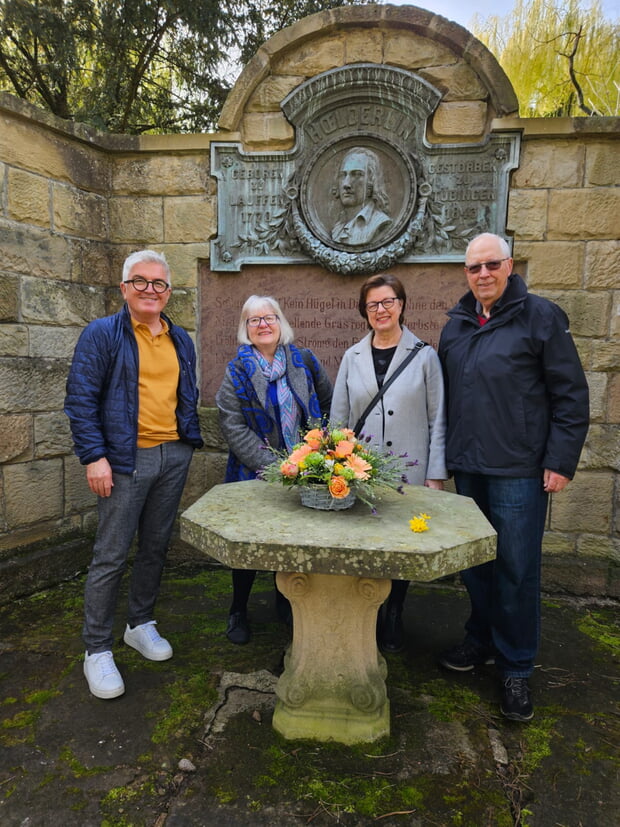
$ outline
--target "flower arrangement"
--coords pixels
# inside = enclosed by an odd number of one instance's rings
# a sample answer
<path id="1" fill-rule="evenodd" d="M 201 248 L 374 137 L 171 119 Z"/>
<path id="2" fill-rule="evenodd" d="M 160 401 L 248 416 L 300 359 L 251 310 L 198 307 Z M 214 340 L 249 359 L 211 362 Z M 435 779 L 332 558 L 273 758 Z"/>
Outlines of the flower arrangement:
<path id="1" fill-rule="evenodd" d="M 370 437 L 361 443 L 350 428 L 334 427 L 328 424 L 315 426 L 302 435 L 302 440 L 289 452 L 275 452 L 277 460 L 265 468 L 261 476 L 269 482 L 279 482 L 287 486 L 304 486 L 315 485 L 326 486 L 332 498 L 341 499 L 348 497 L 351 492 L 372 508 L 372 502 L 376 497 L 376 488 L 387 487 L 402 492 L 402 488 L 408 481 L 404 472 L 404 457 L 398 457 L 393 454 L 383 453 L 369 447 Z"/>

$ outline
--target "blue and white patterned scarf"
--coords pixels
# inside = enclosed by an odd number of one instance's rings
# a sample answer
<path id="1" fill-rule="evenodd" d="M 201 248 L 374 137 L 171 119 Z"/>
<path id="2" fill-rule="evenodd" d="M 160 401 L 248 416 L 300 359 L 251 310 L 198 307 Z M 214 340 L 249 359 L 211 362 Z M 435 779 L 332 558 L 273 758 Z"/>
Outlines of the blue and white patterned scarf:
<path id="1" fill-rule="evenodd" d="M 257 349 L 253 348 L 257 360 L 262 373 L 269 384 L 265 403 L 267 408 L 270 400 L 270 393 L 275 385 L 281 430 L 287 450 L 291 450 L 298 439 L 298 435 L 301 418 L 300 411 L 286 378 L 286 354 L 284 348 L 280 345 L 276 350 L 273 361 L 270 363 Z"/>

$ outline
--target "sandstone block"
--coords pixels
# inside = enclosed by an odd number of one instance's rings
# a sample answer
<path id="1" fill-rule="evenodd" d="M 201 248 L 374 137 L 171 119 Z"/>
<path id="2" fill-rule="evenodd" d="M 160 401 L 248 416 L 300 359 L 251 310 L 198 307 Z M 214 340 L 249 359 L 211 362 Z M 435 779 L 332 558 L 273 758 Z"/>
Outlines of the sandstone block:
<path id="1" fill-rule="evenodd" d="M 610 473 L 591 471 L 579 471 L 575 478 L 560 494 L 552 495 L 550 507 L 551 527 L 554 531 L 567 532 L 582 532 L 608 534 L 611 528 L 611 517 L 614 506 L 614 475 Z"/>
<path id="2" fill-rule="evenodd" d="M 407 69 L 417 69 L 422 67 L 439 66 L 451 64 L 456 64 L 460 58 L 448 48 L 437 42 L 409 31 L 402 32 L 392 30 L 385 36 L 384 51 L 384 63 Z"/>
<path id="3" fill-rule="evenodd" d="M 53 206 L 54 228 L 57 232 L 71 234 L 76 236 L 102 240 L 107 238 L 108 234 L 107 201 L 103 196 L 83 191 L 72 187 L 56 184 L 53 188 Z"/>
<path id="4" fill-rule="evenodd" d="M 614 424 L 596 423 L 591 423 L 582 455 L 582 463 L 590 470 L 611 470 L 620 471 L 620 430 Z"/>
<path id="5" fill-rule="evenodd" d="M 523 141 L 519 167 L 512 175 L 512 186 L 518 188 L 555 188 L 580 187 L 583 179 L 585 159 L 585 147 L 578 142 L 570 141 L 547 140 Z"/>
<path id="6" fill-rule="evenodd" d="M 600 559 L 583 557 L 571 555 L 566 557 L 556 556 L 547 561 L 543 560 L 542 582 L 544 589 L 553 592 L 560 592 L 564 591 L 570 594 L 588 596 L 610 594 L 608 582 L 609 578 L 609 563 Z"/>
<path id="7" fill-rule="evenodd" d="M 0 464 L 18 459 L 32 459 L 33 436 L 32 431 L 32 415 L 26 414 L 0 415 Z"/>
<path id="8" fill-rule="evenodd" d="M 477 75 L 467 64 L 459 63 L 453 65 L 443 66 L 431 66 L 420 69 L 419 75 L 441 91 L 446 90 L 443 96 L 443 101 L 460 101 L 485 100 L 487 96 L 487 91 Z"/>
<path id="9" fill-rule="evenodd" d="M 210 256 L 210 246 L 207 240 L 201 243 L 189 244 L 168 244 L 161 250 L 165 255 L 171 270 L 173 290 L 178 287 L 196 288 L 198 283 L 199 260 L 208 260 Z"/>
<path id="10" fill-rule="evenodd" d="M 17 322 L 19 310 L 19 281 L 16 277 L 0 273 L 0 321 L 5 322 Z"/>
<path id="11" fill-rule="evenodd" d="M 610 374 L 602 372 L 588 372 L 587 376 L 590 398 L 590 418 L 592 422 L 602 422 L 606 421 L 606 412 L 608 381 Z"/>
<path id="12" fill-rule="evenodd" d="M 299 46 L 273 62 L 272 68 L 273 74 L 284 75 L 293 75 L 311 77 L 331 69 L 345 65 L 345 45 L 343 36 L 329 36 L 322 38 L 317 38 L 308 42 L 304 42 Z"/>
<path id="13" fill-rule="evenodd" d="M 65 326 L 81 325 L 104 314 L 104 298 L 100 292 L 89 286 L 25 277 L 22 280 L 22 315 L 24 321 L 44 324 L 53 319 L 58 325 Z"/>
<path id="14" fill-rule="evenodd" d="M 519 239 L 528 240 L 542 240 L 545 236 L 547 221 L 548 197 L 546 190 L 534 190 L 512 189 L 509 194 L 507 224 L 507 229 L 513 232 Z"/>
<path id="15" fill-rule="evenodd" d="M 620 424 L 620 372 L 615 373 L 610 375 L 609 382 L 609 389 L 607 413 L 607 420 L 611 423 Z"/>
<path id="16" fill-rule="evenodd" d="M 214 197 L 193 197 L 164 198 L 164 238 L 166 243 L 200 243 L 217 234 L 217 221 L 216 202 Z"/>
<path id="17" fill-rule="evenodd" d="M 304 77 L 293 75 L 270 75 L 261 82 L 251 96 L 245 108 L 247 112 L 279 112 L 281 102 L 288 94 L 305 80 Z"/>
<path id="18" fill-rule="evenodd" d="M 161 242 L 163 235 L 163 207 L 161 198 L 152 198 L 112 197 L 109 202 L 110 218 L 110 240 L 117 243 L 125 243 L 139 245 L 149 245 Z"/>
<path id="19" fill-rule="evenodd" d="M 291 144 L 294 137 L 294 130 L 282 113 L 249 113 L 244 115 L 241 125 L 241 134 L 244 145 L 249 149 L 257 150 L 262 148 L 281 149 Z"/>
<path id="20" fill-rule="evenodd" d="M 40 278 L 56 278 L 60 280 L 68 280 L 71 276 L 71 269 L 68 265 L 72 259 L 70 242 L 62 236 L 54 235 L 35 227 L 18 226 L 0 222 L 0 259 L 4 273 L 26 274 Z"/>
<path id="21" fill-rule="evenodd" d="M 598 341 L 592 353 L 592 369 L 604 371 L 616 371 L 620 370 L 620 341 L 615 340 L 611 341 Z"/>
<path id="22" fill-rule="evenodd" d="M 72 453 L 72 442 L 68 417 L 61 411 L 53 411 L 55 412 L 35 414 L 34 419 L 35 458 L 40 459 Z"/>
<path id="23" fill-rule="evenodd" d="M 74 348 L 82 328 L 72 327 L 54 327 L 43 325 L 31 325 L 30 330 L 30 350 L 29 355 L 36 357 L 63 358 L 68 359 L 72 358 Z"/>
<path id="24" fill-rule="evenodd" d="M 188 331 L 195 331 L 197 328 L 197 299 L 195 290 L 179 289 L 175 289 L 172 294 L 166 309 L 166 313 L 170 316 L 174 323 L 179 325 Z"/>
<path id="25" fill-rule="evenodd" d="M 62 517 L 63 513 L 63 494 L 62 461 L 58 459 L 53 459 L 6 465 L 4 469 L 6 516 L 8 526 L 12 529 Z"/>
<path id="26" fill-rule="evenodd" d="M 220 428 L 218 411 L 216 407 L 200 407 L 198 412 L 199 416 L 201 432 L 206 447 L 217 450 L 221 450 L 225 443 L 223 435 Z"/>
<path id="27" fill-rule="evenodd" d="M 586 239 L 616 239 L 618 234 L 618 216 L 620 212 L 620 187 L 614 188 L 593 187 L 586 189 L 551 190 L 549 198 L 548 238 L 553 239 L 565 238 Z"/>
<path id="28" fill-rule="evenodd" d="M 586 144 L 586 184 L 592 186 L 620 186 L 620 143 L 616 140 L 611 140 Z"/>
<path id="29" fill-rule="evenodd" d="M 181 511 L 193 504 L 207 489 L 208 454 L 204 451 L 195 451 L 192 460 L 190 467 L 187 481 L 183 491 L 180 507 Z"/>
<path id="30" fill-rule="evenodd" d="M 567 313 L 570 323 L 570 330 L 574 336 L 605 336 L 609 328 L 609 321 L 611 309 L 611 294 L 601 291 L 588 293 L 584 291 L 542 291 L 538 292 L 560 306 Z"/>
<path id="31" fill-rule="evenodd" d="M 576 289 L 582 286 L 585 254 L 585 246 L 582 242 L 562 241 L 556 242 L 536 241 L 517 240 L 514 246 L 514 259 L 527 261 L 527 275 L 528 287 L 534 292 L 541 288 L 550 287 Z"/>
<path id="32" fill-rule="evenodd" d="M 344 39 L 345 53 L 345 58 L 344 62 L 348 64 L 361 62 L 374 63 L 381 63 L 383 59 L 384 34 L 380 30 L 366 29 L 348 29 Z"/>
<path id="33" fill-rule="evenodd" d="M 545 531 L 543 541 L 543 561 L 546 556 L 553 555 L 564 556 L 576 553 L 576 535 L 572 534 L 553 531 Z"/>
<path id="34" fill-rule="evenodd" d="M 124 196 L 135 197 L 165 195 L 169 196 L 180 195 L 186 196 L 203 194 L 209 187 L 209 160 L 208 151 L 203 154 L 181 155 L 172 155 L 167 152 L 143 157 L 120 158 L 115 159 L 112 171 L 112 183 L 113 191 L 116 196 Z"/>
<path id="35" fill-rule="evenodd" d="M 602 535 L 592 535 L 588 534 L 579 536 L 577 542 L 577 549 L 579 554 L 589 558 L 601 558 L 612 561 L 617 564 L 620 563 L 620 539 Z"/>
<path id="36" fill-rule="evenodd" d="M 66 376 L 68 371 L 68 362 L 63 360 L 24 358 L 0 358 L 0 412 L 9 413 L 28 413 L 34 411 L 52 411 L 62 409 L 64 401 Z"/>
<path id="37" fill-rule="evenodd" d="M 4 323 L 0 326 L 0 356 L 28 356 L 28 327 L 24 325 Z M 1 294 L 2 277 L 0 275 L 0 296 Z"/>
<path id="38" fill-rule="evenodd" d="M 85 469 L 75 456 L 65 456 L 64 461 L 65 508 L 65 514 L 74 514 L 96 506 L 97 498 L 91 491 L 86 480 L 86 474 Z"/>
<path id="39" fill-rule="evenodd" d="M 33 224 L 45 227 L 50 227 L 49 184 L 48 179 L 19 169 L 10 169 L 8 177 L 8 214 L 11 219 L 27 224 Z"/>
<path id="40" fill-rule="evenodd" d="M 480 138 L 484 133 L 487 114 L 487 104 L 481 101 L 470 101 L 468 102 L 444 102 L 440 103 L 432 119 L 432 132 L 438 139 L 450 139 L 455 140 L 459 138 L 467 139 Z"/>
<path id="41" fill-rule="evenodd" d="M 74 264 L 72 276 L 72 281 L 86 285 L 107 285 L 119 283 L 121 279 L 122 259 L 118 264 L 118 268 L 113 267 L 117 259 L 124 258 L 124 251 L 106 242 L 101 242 L 93 240 L 75 241 Z"/>
<path id="42" fill-rule="evenodd" d="M 616 240 L 609 241 L 590 241 L 586 243 L 585 287 L 591 288 L 620 289 L 620 241 Z"/>

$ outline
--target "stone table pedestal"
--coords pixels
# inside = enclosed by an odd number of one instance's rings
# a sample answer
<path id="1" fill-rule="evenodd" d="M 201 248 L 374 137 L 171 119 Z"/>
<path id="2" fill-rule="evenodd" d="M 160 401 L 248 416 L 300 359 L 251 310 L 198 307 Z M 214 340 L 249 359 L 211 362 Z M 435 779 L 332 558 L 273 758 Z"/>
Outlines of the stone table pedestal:
<path id="1" fill-rule="evenodd" d="M 496 537 L 494 530 L 471 499 L 418 486 L 406 486 L 403 494 L 389 490 L 381 495 L 375 515 L 360 501 L 347 511 L 320 511 L 302 507 L 296 490 L 276 487 L 258 480 L 214 486 L 181 516 L 181 538 L 230 567 L 276 571 L 278 586 L 291 601 L 293 613 L 293 640 L 285 658 L 285 669 L 278 683 L 274 727 L 286 738 L 310 738 L 351 743 L 372 741 L 389 733 L 389 704 L 386 691 L 386 665 L 376 646 L 377 609 L 389 593 L 391 579 L 430 581 L 494 558 Z M 412 533 L 408 520 L 421 513 L 430 515 L 428 532 Z"/>

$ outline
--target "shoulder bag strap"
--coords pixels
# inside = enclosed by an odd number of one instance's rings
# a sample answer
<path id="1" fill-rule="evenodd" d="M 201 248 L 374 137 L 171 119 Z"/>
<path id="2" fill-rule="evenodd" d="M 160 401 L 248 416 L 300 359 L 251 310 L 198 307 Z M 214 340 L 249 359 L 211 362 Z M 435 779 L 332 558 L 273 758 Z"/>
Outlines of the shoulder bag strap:
<path id="1" fill-rule="evenodd" d="M 384 382 L 378 392 L 373 398 L 364 411 L 358 420 L 353 430 L 357 437 L 365 423 L 366 418 L 370 412 L 375 406 L 381 398 L 387 389 L 413 359 L 417 354 L 427 343 L 419 341 L 395 370 L 388 380 Z"/>

